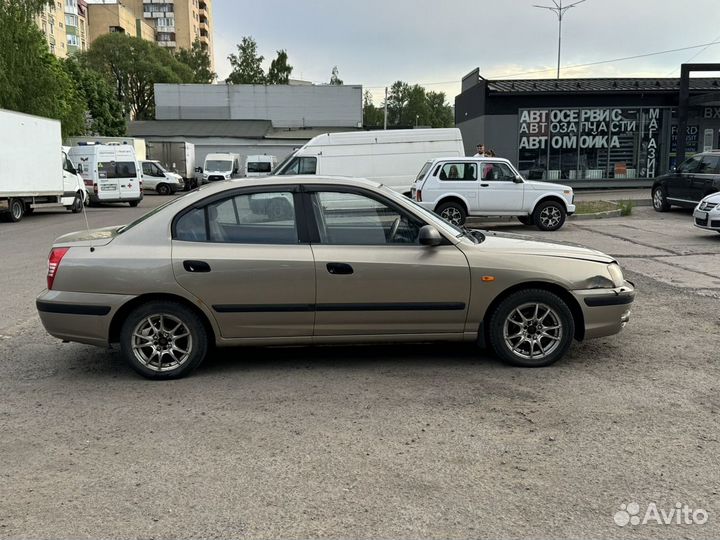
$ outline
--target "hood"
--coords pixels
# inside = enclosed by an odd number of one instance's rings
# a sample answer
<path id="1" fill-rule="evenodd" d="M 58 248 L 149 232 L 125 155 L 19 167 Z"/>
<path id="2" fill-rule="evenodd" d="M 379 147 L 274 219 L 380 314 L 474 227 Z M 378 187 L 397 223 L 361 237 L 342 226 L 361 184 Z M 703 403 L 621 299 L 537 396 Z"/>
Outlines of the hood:
<path id="1" fill-rule="evenodd" d="M 569 243 L 559 243 L 539 241 L 527 236 L 483 231 L 486 237 L 484 241 L 476 246 L 481 249 L 490 250 L 503 253 L 529 255 L 575 259 L 609 264 L 615 261 L 612 257 L 599 251 Z"/>
<path id="2" fill-rule="evenodd" d="M 716 192 L 716 193 L 711 194 L 704 197 L 701 201 L 702 202 L 708 202 L 713 203 L 720 204 L 720 192 Z"/>
<path id="3" fill-rule="evenodd" d="M 92 229 L 81 231 L 72 232 L 59 237 L 54 242 L 55 246 L 75 247 L 88 246 L 99 246 L 106 245 L 115 238 L 122 226 L 113 226 L 102 228 Z"/>
<path id="4" fill-rule="evenodd" d="M 525 180 L 524 182 L 526 186 L 532 188 L 533 190 L 552 191 L 557 191 L 562 192 L 566 190 L 572 190 L 572 188 L 566 185 L 552 183 L 541 181 Z"/>

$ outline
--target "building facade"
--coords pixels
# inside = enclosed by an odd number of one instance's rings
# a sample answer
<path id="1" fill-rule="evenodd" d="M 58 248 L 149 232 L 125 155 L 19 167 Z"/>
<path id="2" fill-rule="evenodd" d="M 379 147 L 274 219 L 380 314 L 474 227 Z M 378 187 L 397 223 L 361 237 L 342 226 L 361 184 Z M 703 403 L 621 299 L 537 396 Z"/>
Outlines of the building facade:
<path id="1" fill-rule="evenodd" d="M 456 97 L 456 125 L 462 131 L 467 153 L 474 153 L 475 145 L 481 142 L 501 156 L 510 159 L 527 178 L 590 185 L 646 185 L 655 177 L 666 172 L 674 165 L 678 142 L 677 127 L 677 111 L 679 96 L 679 78 L 554 79 L 540 80 L 485 80 L 477 69 L 463 78 L 461 94 Z M 720 146 L 720 78 L 692 78 L 690 88 L 695 104 L 691 109 L 684 141 L 687 157 L 704 150 Z"/>
<path id="2" fill-rule="evenodd" d="M 123 3 L 117 1 L 103 0 L 89 0 L 88 12 L 89 26 L 89 42 L 91 43 L 100 36 L 110 33 L 122 33 L 150 41 L 155 40 L 155 32 L 154 27 L 146 22 Z"/>
<path id="3" fill-rule="evenodd" d="M 62 0 L 52 2 L 45 5 L 42 12 L 37 17 L 38 26 L 46 38 L 51 53 L 60 58 L 64 58 L 75 52 L 86 50 L 89 44 L 88 38 L 87 5 L 86 0 Z"/>

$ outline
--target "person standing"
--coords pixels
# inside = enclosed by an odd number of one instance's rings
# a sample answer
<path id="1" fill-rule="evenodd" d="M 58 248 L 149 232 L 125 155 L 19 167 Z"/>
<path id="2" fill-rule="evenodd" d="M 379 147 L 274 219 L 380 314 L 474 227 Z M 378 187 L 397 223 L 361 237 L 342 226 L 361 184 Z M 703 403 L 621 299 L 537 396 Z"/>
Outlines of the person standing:
<path id="1" fill-rule="evenodd" d="M 484 144 L 482 143 L 478 143 L 476 148 L 477 152 L 473 157 L 485 157 L 486 154 Z"/>

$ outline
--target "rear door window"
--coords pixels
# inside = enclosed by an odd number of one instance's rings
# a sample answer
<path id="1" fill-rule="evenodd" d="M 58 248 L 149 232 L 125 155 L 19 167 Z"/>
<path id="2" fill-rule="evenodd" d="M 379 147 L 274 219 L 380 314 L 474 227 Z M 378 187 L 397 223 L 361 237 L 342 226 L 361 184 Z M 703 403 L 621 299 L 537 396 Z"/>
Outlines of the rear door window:
<path id="1" fill-rule="evenodd" d="M 696 174 L 716 174 L 720 173 L 720 155 L 707 155 L 703 157 L 701 162 L 697 169 Z"/>

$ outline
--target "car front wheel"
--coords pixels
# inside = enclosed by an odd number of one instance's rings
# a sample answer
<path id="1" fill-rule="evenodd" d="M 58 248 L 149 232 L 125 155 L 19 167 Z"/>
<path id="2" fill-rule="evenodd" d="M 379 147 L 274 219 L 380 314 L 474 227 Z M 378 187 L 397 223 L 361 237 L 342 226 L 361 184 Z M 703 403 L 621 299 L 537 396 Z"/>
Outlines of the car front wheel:
<path id="1" fill-rule="evenodd" d="M 539 203 L 533 212 L 532 219 L 535 225 L 542 231 L 555 231 L 562 227 L 566 218 L 566 211 L 562 204 L 551 200 Z"/>
<path id="2" fill-rule="evenodd" d="M 574 320 L 571 312 L 565 301 L 555 294 L 541 289 L 526 289 L 511 294 L 498 305 L 490 319 L 488 332 L 490 344 L 499 358 L 508 363 L 525 367 L 540 367 L 549 365 L 555 362 L 565 354 L 571 345 L 575 331 Z"/>
<path id="3" fill-rule="evenodd" d="M 207 354 L 208 340 L 207 332 L 199 316 L 183 305 L 173 302 L 152 302 L 141 306 L 132 311 L 123 324 L 120 337 L 120 345 L 122 353 L 129 365 L 138 373 L 149 379 L 173 379 L 185 376 L 201 364 Z"/>
<path id="4" fill-rule="evenodd" d="M 441 218 L 450 223 L 457 226 L 463 226 L 467 217 L 467 213 L 462 204 L 454 201 L 449 201 L 441 204 L 437 207 L 436 212 Z"/>
<path id="5" fill-rule="evenodd" d="M 652 197 L 652 201 L 654 210 L 658 212 L 665 212 L 670 209 L 670 205 L 667 200 L 664 188 L 662 186 L 658 186 L 653 190 Z"/>
<path id="6" fill-rule="evenodd" d="M 156 188 L 157 193 L 164 196 L 172 194 L 171 193 L 171 189 L 167 184 L 161 183 Z"/>

